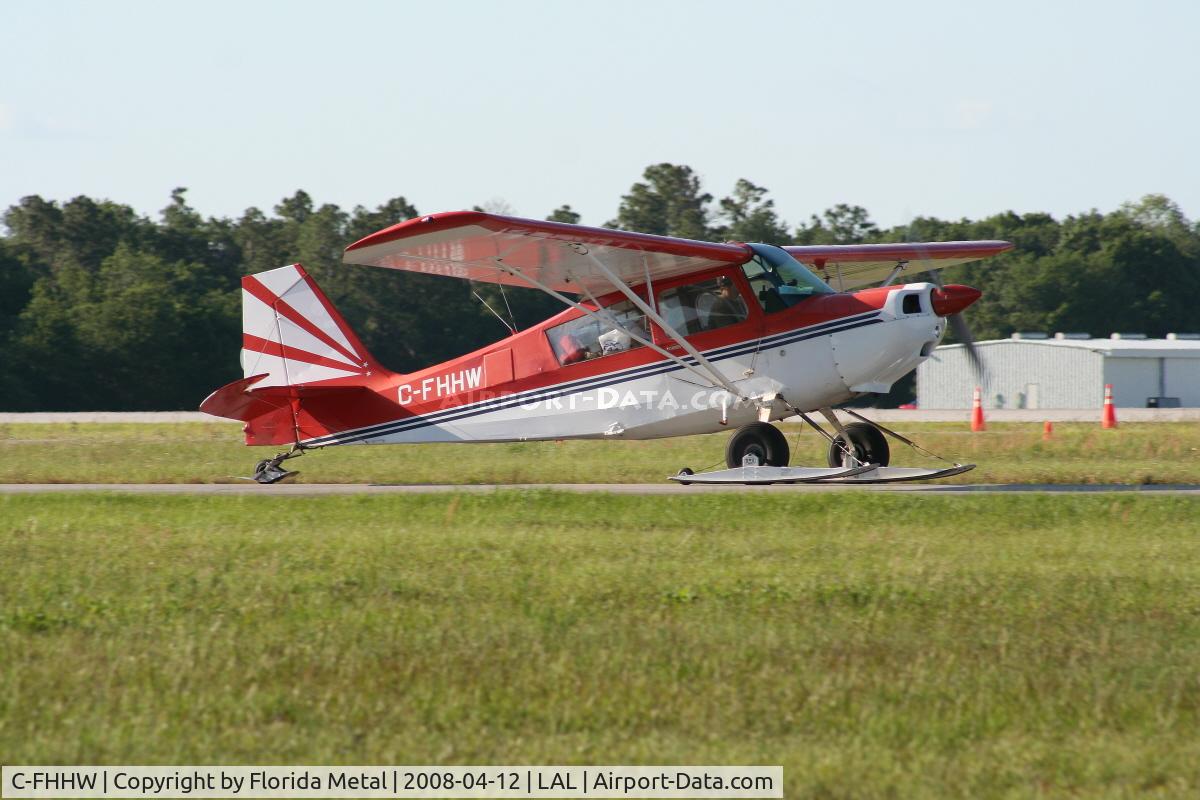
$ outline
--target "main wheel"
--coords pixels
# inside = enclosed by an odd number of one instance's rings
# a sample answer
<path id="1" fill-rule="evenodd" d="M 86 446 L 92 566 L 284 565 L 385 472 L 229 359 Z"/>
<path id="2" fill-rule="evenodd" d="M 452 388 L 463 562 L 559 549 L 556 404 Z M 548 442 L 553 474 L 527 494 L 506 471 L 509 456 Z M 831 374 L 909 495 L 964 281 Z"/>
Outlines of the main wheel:
<path id="1" fill-rule="evenodd" d="M 785 435 L 776 427 L 768 423 L 756 422 L 737 430 L 729 440 L 726 450 L 726 462 L 728 467 L 733 468 L 742 466 L 744 456 L 752 454 L 757 457 L 760 465 L 773 466 L 787 466 L 790 456 L 790 451 Z"/>
<path id="2" fill-rule="evenodd" d="M 886 438 L 878 428 L 866 423 L 856 422 L 844 426 L 844 431 L 835 437 L 835 443 L 831 443 L 828 452 L 828 462 L 830 467 L 842 467 L 848 465 L 844 463 L 845 454 L 836 442 L 847 446 L 859 462 L 863 464 L 871 463 L 886 467 L 890 459 L 890 449 Z"/>

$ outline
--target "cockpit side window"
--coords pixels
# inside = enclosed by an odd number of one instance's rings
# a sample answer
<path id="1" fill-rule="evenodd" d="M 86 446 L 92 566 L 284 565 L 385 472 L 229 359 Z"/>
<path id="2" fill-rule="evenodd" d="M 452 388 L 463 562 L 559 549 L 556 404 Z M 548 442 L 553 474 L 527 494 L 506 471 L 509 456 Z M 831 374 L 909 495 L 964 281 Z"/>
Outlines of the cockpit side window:
<path id="1" fill-rule="evenodd" d="M 720 276 L 716 278 L 662 290 L 659 296 L 659 312 L 671 327 L 685 336 L 725 327 L 748 319 L 748 309 L 733 279 L 727 276 Z"/>
<path id="2" fill-rule="evenodd" d="M 750 244 L 755 256 L 741 266 L 761 306 L 766 313 L 781 311 L 817 294 L 834 293 L 834 290 L 781 248 L 769 245 Z"/>
<path id="3" fill-rule="evenodd" d="M 547 330 L 547 336 L 556 357 L 561 365 L 566 365 L 626 351 L 643 345 L 630 335 L 631 332 L 644 339 L 649 339 L 650 334 L 644 314 L 627 300 L 607 306 L 599 313 L 607 319 L 603 322 L 587 315 L 566 322 Z"/>
<path id="4" fill-rule="evenodd" d="M 777 280 L 771 275 L 759 256 L 755 255 L 750 261 L 742 265 L 743 270 L 750 284 L 753 293 L 766 313 L 773 313 L 787 308 L 777 289 Z"/>

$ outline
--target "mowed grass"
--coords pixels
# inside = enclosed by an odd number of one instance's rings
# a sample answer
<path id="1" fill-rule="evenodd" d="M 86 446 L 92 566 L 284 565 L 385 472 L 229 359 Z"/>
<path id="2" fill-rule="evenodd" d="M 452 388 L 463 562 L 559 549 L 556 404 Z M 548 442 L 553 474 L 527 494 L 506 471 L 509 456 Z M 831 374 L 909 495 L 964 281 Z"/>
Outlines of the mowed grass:
<path id="1" fill-rule="evenodd" d="M 686 465 L 696 470 L 724 466 L 724 449 L 730 433 L 647 441 L 587 441 L 332 447 L 287 463 L 301 472 L 298 482 L 335 483 L 605 483 L 660 482 Z M 985 433 L 971 433 L 965 423 L 896 423 L 897 430 L 949 460 L 979 464 L 977 469 L 950 482 L 970 483 L 1200 483 L 1200 425 L 1193 423 L 1124 424 L 1116 430 L 1102 430 L 1098 424 L 1058 424 L 1052 440 L 1043 442 L 1041 424 L 992 424 Z M 255 463 L 276 453 L 278 448 L 244 447 L 238 424 L 195 423 L 189 424 L 0 424 L 0 482 L 84 482 L 121 483 L 230 482 L 251 474 Z M 814 432 L 792 424 L 784 426 L 793 450 L 792 465 L 825 465 L 826 443 Z M 892 441 L 893 465 L 938 467 L 946 465 Z"/>
<path id="2" fill-rule="evenodd" d="M 692 495 L 649 497 L 506 491 L 486 494 L 297 498 L 293 497 L 0 496 L 0 750 L 6 763 L 513 764 L 529 763 L 784 764 L 787 797 L 878 797 L 1195 796 L 1200 786 L 1200 504 L 1188 497 L 1106 496 Z"/>

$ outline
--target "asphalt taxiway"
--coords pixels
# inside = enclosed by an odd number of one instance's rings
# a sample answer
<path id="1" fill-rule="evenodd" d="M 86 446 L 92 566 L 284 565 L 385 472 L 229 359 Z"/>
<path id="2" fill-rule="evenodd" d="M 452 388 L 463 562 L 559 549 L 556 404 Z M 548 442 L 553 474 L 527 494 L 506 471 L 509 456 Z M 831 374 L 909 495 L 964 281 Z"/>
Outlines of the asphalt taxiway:
<path id="1" fill-rule="evenodd" d="M 580 493 L 607 493 L 627 495 L 688 495 L 717 492 L 759 492 L 801 494 L 835 492 L 879 492 L 934 496 L 1009 493 L 1082 494 L 1109 493 L 1131 493 L 1157 495 L 1200 496 L 1200 485 L 1112 484 L 925 484 L 908 483 L 859 485 L 805 484 L 744 485 L 698 485 L 684 486 L 665 481 L 661 483 L 615 484 L 482 484 L 460 485 L 434 484 L 320 484 L 286 483 L 271 485 L 259 485 L 254 483 L 158 484 L 100 484 L 96 483 L 0 484 L 0 494 L 47 494 L 93 492 L 148 495 L 244 496 L 248 495 L 297 497 L 347 495 L 425 494 L 455 492 L 487 493 L 501 491 L 532 491 L 545 490 Z"/>

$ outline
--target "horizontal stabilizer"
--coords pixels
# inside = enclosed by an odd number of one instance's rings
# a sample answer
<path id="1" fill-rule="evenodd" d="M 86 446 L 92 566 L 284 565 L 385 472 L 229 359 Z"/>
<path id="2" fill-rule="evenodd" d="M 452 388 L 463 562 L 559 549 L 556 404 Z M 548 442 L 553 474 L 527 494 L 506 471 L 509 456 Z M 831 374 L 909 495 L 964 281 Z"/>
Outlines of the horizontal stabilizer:
<path id="1" fill-rule="evenodd" d="M 211 394 L 200 406 L 200 410 L 211 415 L 243 421 L 247 444 L 286 444 L 358 426 L 365 420 L 376 422 L 396 418 L 401 412 L 400 408 L 369 387 L 361 385 L 325 386 L 256 386 L 266 375 L 256 375 L 230 383 Z"/>
<path id="2" fill-rule="evenodd" d="M 247 377 L 225 385 L 208 396 L 200 405 L 200 411 L 215 416 L 246 421 L 287 406 L 287 401 L 251 394 L 249 390 L 251 386 L 267 377 L 265 373 Z"/>
<path id="3" fill-rule="evenodd" d="M 201 411 L 210 415 L 245 421 L 249 421 L 282 408 L 289 408 L 292 400 L 330 398 L 349 400 L 356 398 L 365 401 L 377 394 L 365 386 L 270 386 L 250 388 L 268 376 L 264 373 L 232 382 L 213 392 L 200 406 Z"/>

